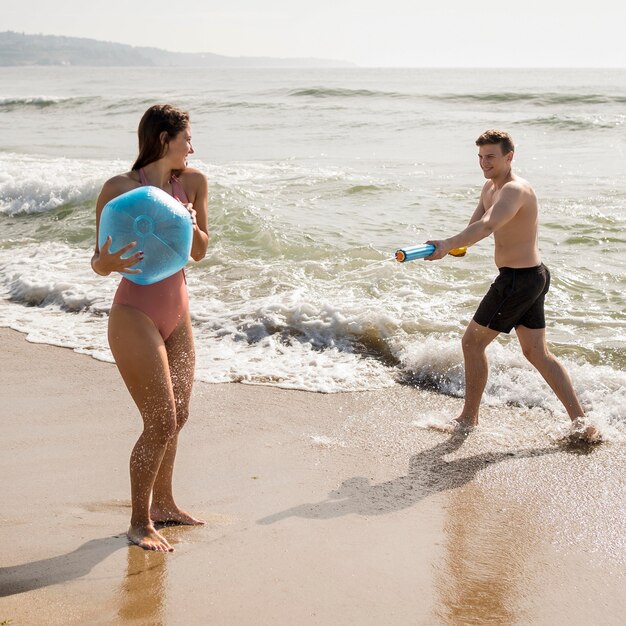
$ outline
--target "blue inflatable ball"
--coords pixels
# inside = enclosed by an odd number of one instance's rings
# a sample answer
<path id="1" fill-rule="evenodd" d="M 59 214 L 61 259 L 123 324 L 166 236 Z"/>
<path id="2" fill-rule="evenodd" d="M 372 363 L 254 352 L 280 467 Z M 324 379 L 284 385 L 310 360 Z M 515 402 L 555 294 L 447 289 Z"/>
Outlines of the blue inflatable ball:
<path id="1" fill-rule="evenodd" d="M 129 251 L 128 255 L 140 250 L 144 251 L 144 259 L 132 267 L 142 271 L 138 274 L 123 274 L 128 280 L 141 285 L 156 283 L 174 274 L 185 266 L 190 256 L 193 234 L 192 220 L 188 210 L 177 200 L 161 189 L 153 186 L 142 186 L 125 193 L 113 199 L 104 206 L 100 217 L 98 243 L 101 250 L 109 234 L 112 238 L 110 251 L 114 253 L 135 240 L 138 245 Z"/>

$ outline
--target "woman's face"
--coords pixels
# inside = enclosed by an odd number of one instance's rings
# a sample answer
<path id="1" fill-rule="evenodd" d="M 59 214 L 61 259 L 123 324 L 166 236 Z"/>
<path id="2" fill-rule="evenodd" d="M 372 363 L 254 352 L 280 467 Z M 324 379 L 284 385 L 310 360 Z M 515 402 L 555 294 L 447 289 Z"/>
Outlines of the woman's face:
<path id="1" fill-rule="evenodd" d="M 165 156 L 172 163 L 172 169 L 185 169 L 187 166 L 187 158 L 189 154 L 193 154 L 194 150 L 191 141 L 191 128 L 188 124 L 185 129 L 179 132 L 174 138 L 169 141 L 168 147 Z"/>

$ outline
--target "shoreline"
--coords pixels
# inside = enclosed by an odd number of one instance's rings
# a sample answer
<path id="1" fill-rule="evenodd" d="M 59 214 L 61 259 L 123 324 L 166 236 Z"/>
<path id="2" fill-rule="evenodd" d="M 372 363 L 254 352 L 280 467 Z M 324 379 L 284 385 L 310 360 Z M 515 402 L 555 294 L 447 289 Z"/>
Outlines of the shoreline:
<path id="1" fill-rule="evenodd" d="M 626 514 L 624 510 L 626 445 L 610 442 L 586 453 L 562 448 L 551 435 L 560 419 L 542 411 L 505 407 L 485 407 L 483 429 L 461 440 L 425 428 L 430 423 L 458 409 L 462 400 L 408 387 L 327 394 L 239 384 L 195 383 L 190 421 L 182 432 L 174 483 L 181 505 L 209 522 L 203 528 L 171 527 L 162 531 L 177 549 L 172 555 L 148 553 L 128 544 L 124 535 L 129 515 L 127 458 L 140 429 L 140 418 L 114 366 L 63 348 L 29 343 L 19 332 L 0 327 L 2 365 L 0 469 L 6 500 L 0 519 L 5 549 L 0 565 L 0 620 L 12 624 L 191 624 L 454 624 L 459 623 L 618 624 L 626 609 Z"/>

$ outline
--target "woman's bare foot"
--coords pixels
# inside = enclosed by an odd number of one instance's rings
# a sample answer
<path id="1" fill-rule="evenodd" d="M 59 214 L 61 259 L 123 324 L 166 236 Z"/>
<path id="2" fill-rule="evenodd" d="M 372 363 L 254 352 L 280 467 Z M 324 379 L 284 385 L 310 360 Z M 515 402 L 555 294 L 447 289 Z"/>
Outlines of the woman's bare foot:
<path id="1" fill-rule="evenodd" d="M 152 524 L 146 525 L 130 526 L 127 535 L 130 542 L 137 545 L 142 548 L 148 550 L 168 552 L 173 552 L 174 548 L 169 544 L 165 538 L 156 531 Z"/>
<path id="2" fill-rule="evenodd" d="M 150 512 L 151 519 L 154 523 L 167 524 L 192 525 L 205 525 L 205 521 L 194 517 L 176 506 L 175 504 L 170 506 L 158 506 L 153 503 Z"/>

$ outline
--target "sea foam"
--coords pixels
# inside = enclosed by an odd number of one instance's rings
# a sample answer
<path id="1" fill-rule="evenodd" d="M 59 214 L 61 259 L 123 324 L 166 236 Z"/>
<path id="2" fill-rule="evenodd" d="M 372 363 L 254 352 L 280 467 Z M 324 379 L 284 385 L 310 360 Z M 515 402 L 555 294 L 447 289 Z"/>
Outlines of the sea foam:
<path id="1" fill-rule="evenodd" d="M 107 162 L 31 156 L 2 153 L 0 157 L 0 214 L 9 215 L 44 213 L 66 205 L 73 205 L 93 201 L 107 176 L 127 168 L 128 164 L 117 162 Z"/>

